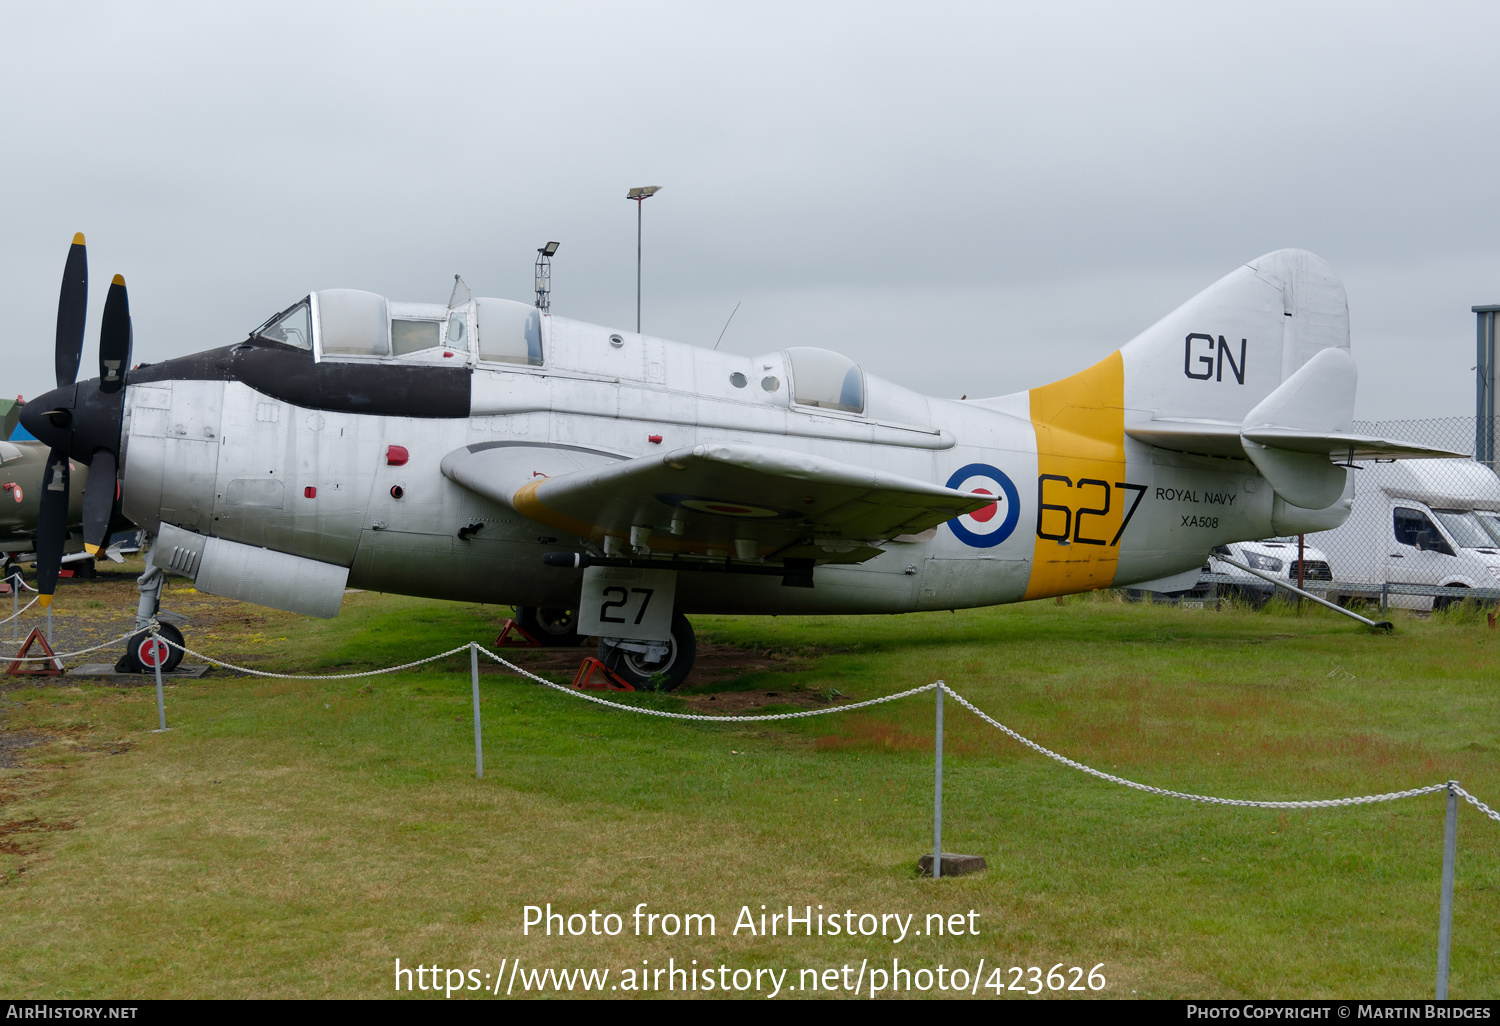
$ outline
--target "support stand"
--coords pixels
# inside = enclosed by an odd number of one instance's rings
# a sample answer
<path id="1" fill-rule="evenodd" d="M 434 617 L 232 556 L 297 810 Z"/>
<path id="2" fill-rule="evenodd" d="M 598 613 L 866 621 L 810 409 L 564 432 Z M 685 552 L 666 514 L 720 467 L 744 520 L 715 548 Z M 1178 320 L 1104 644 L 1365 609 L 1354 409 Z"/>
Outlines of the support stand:
<path id="1" fill-rule="evenodd" d="M 1369 619 L 1326 599 L 1306 591 L 1278 578 L 1223 555 L 1216 555 L 1215 559 L 1270 582 L 1275 585 L 1360 622 L 1370 627 L 1389 631 L 1393 629 L 1393 624 L 1385 621 L 1377 622 Z"/>
<path id="2" fill-rule="evenodd" d="M 60 661 L 56 656 L 47 638 L 43 636 L 39 628 L 34 627 L 24 644 L 17 653 L 14 660 L 9 666 L 7 673 L 11 675 L 33 675 L 56 676 L 64 673 L 64 669 Z M 35 664 L 30 664 L 23 661 L 33 644 L 40 645 L 48 661 Z M 31 665 L 36 668 L 27 668 Z"/>
<path id="3" fill-rule="evenodd" d="M 634 691 L 633 686 L 619 676 L 608 669 L 603 662 L 594 657 L 586 657 L 582 662 L 571 685 L 576 689 L 610 690 L 619 691 Z"/>
<path id="4" fill-rule="evenodd" d="M 527 647 L 538 648 L 542 647 L 539 641 L 517 623 L 514 619 L 508 618 L 504 623 L 502 629 L 495 642 L 496 647 Z"/>

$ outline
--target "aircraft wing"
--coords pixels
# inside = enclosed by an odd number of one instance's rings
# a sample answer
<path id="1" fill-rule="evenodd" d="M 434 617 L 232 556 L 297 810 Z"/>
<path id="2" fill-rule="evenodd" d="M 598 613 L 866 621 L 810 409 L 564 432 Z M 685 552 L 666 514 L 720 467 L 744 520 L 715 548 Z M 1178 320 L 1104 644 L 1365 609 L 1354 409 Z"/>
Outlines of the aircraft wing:
<path id="1" fill-rule="evenodd" d="M 443 473 L 469 489 L 509 506 L 536 522 L 601 543 L 610 536 L 636 548 L 742 558 L 813 559 L 822 562 L 860 562 L 879 553 L 878 544 L 896 535 L 917 533 L 993 503 L 992 497 L 960 492 L 939 485 L 803 453 L 755 445 L 707 444 L 631 459 L 540 445 L 456 451 L 443 460 Z"/>

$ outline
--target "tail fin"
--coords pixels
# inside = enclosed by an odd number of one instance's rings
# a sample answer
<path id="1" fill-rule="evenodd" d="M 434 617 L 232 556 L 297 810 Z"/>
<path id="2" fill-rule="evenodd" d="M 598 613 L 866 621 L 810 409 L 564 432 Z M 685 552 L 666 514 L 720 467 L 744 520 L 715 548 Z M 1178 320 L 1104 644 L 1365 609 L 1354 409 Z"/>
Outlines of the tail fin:
<path id="1" fill-rule="evenodd" d="M 1316 354 L 1327 348 L 1349 349 L 1347 302 L 1343 286 L 1324 260 L 1306 251 L 1288 249 L 1266 254 L 1225 276 L 1122 347 L 1127 425 L 1153 420 L 1200 420 L 1240 426 L 1247 415 Z M 1346 428 L 1353 414 L 1351 389 L 1347 410 L 1341 410 Z"/>
<path id="2" fill-rule="evenodd" d="M 1126 434 L 1162 448 L 1215 455 L 1248 457 L 1284 501 L 1306 510 L 1322 510 L 1338 500 L 1345 491 L 1347 472 L 1329 459 L 1457 456 L 1461 454 L 1351 432 L 1358 374 L 1349 349 L 1347 302 L 1342 284 L 1323 260 L 1303 250 L 1281 250 L 1256 259 L 1217 282 L 1121 348 Z"/>

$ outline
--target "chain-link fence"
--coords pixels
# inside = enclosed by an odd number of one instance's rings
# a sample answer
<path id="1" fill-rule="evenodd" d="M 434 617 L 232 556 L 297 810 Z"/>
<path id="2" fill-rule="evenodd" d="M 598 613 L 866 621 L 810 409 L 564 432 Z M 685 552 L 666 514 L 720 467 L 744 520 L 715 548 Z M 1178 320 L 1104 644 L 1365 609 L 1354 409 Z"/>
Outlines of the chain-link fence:
<path id="1" fill-rule="evenodd" d="M 1427 610 L 1470 599 L 1500 602 L 1500 477 L 1494 464 L 1469 459 L 1356 461 L 1354 507 L 1346 523 L 1334 530 L 1233 545 L 1227 553 L 1241 561 L 1340 602 L 1366 600 L 1387 607 Z M 1500 436 L 1500 422 L 1481 424 L 1472 416 L 1420 420 L 1355 422 L 1351 430 L 1459 452 L 1475 452 L 1478 429 Z M 1269 598 L 1270 586 L 1211 558 L 1197 590 L 1201 593 L 1237 592 L 1252 599 Z"/>

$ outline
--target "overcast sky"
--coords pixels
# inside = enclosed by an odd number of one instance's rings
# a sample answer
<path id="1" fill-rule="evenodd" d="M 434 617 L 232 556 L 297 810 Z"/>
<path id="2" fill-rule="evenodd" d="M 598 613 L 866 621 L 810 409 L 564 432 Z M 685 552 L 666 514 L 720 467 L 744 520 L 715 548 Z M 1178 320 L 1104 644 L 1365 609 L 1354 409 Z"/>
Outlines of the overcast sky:
<path id="1" fill-rule="evenodd" d="M 529 300 L 535 247 L 555 238 L 554 313 L 626 328 L 634 323 L 636 209 L 623 195 L 634 184 L 664 187 L 645 207 L 644 331 L 709 346 L 740 302 L 722 348 L 747 354 L 802 344 L 842 350 L 879 374 L 940 395 L 997 395 L 1053 380 L 1098 359 L 1235 266 L 1277 247 L 1306 247 L 1329 259 L 1349 290 L 1361 418 L 1473 415 L 1474 304 L 1500 302 L 1500 235 L 1496 235 L 1500 4 L 1325 4 L 702 4 L 274 4 L 0 5 L 0 297 L 6 309 L 2 392 L 32 396 L 51 387 L 57 285 L 72 232 L 87 233 L 93 285 L 83 375 L 96 374 L 94 343 L 108 275 L 123 272 L 130 286 L 138 360 L 154 361 L 240 340 L 253 325 L 312 289 L 352 286 L 407 300 L 445 302 L 456 272 L 479 294 Z"/>

